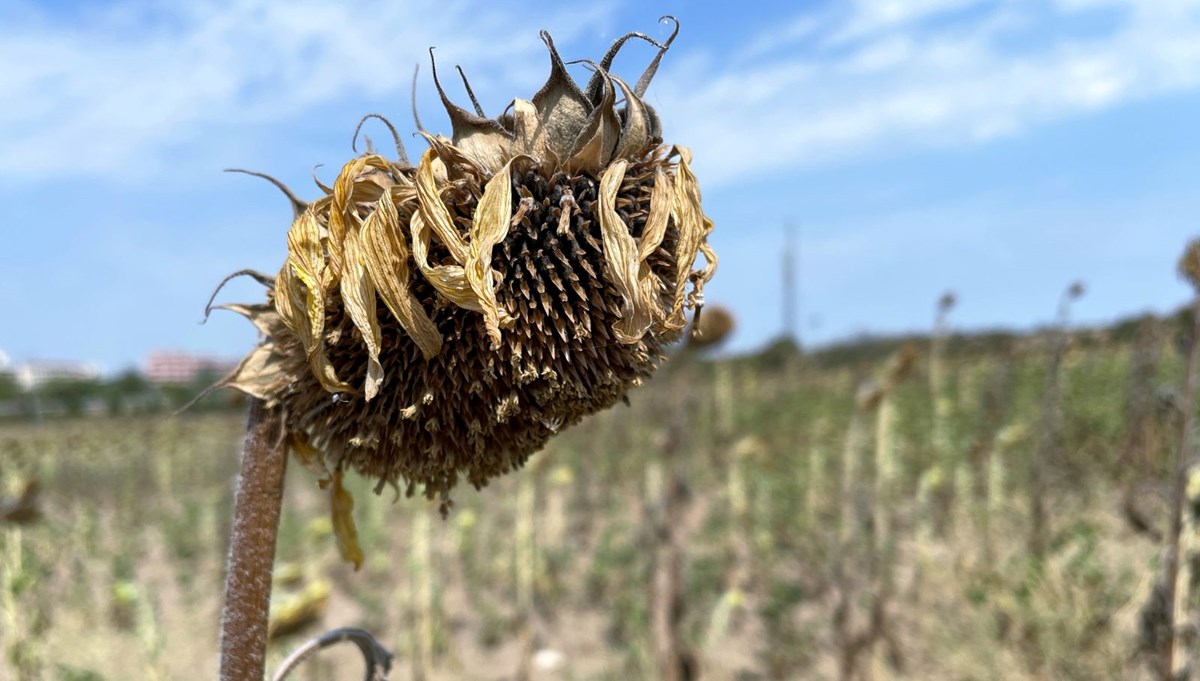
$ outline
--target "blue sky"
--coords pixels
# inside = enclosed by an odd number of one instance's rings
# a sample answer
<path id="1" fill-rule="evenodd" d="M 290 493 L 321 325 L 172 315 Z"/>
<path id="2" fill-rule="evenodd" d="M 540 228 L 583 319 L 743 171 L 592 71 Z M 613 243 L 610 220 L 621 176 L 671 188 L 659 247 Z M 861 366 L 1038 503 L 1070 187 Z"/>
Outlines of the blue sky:
<path id="1" fill-rule="evenodd" d="M 1078 321 L 1097 324 L 1126 314 L 1174 309 L 1188 296 L 1173 263 L 1200 220 L 1200 0 L 857 0 L 850 2 L 756 3 L 752 12 L 724 3 L 556 3 L 550 4 L 369 0 L 343 5 L 325 0 L 196 2 L 0 2 L 0 183 L 5 248 L 0 256 L 0 347 L 16 359 L 74 358 L 100 361 L 111 370 L 137 364 L 152 349 L 178 349 L 238 356 L 255 341 L 254 329 L 231 314 L 197 325 L 209 291 L 226 273 L 246 267 L 274 272 L 282 261 L 290 213 L 286 201 L 264 182 L 219 172 L 230 165 L 270 172 L 311 198 L 313 165 L 327 181 L 350 156 L 350 134 L 363 113 L 379 112 L 411 131 L 407 90 L 412 68 L 434 44 L 441 64 L 462 64 L 490 115 L 541 86 L 548 64 L 537 29 L 549 29 L 566 58 L 598 57 L 613 39 L 631 29 L 665 38 L 659 14 L 676 14 L 684 25 L 647 95 L 663 117 L 666 140 L 692 147 L 721 265 L 706 297 L 734 308 L 740 321 L 733 349 L 756 348 L 780 332 L 779 274 L 783 224 L 793 222 L 800 236 L 801 334 L 809 344 L 865 333 L 926 329 L 938 295 L 953 288 L 961 300 L 951 319 L 958 328 L 1029 328 L 1051 319 L 1062 288 L 1080 278 L 1089 288 L 1074 310 Z M 426 128 L 449 131 L 425 68 L 417 97 Z M 652 54 L 648 46 L 631 44 L 617 61 L 616 71 L 636 77 Z M 233 302 L 262 299 L 254 285 L 236 281 L 222 297 Z M 420 152 L 420 139 L 405 138 L 411 155 Z"/>

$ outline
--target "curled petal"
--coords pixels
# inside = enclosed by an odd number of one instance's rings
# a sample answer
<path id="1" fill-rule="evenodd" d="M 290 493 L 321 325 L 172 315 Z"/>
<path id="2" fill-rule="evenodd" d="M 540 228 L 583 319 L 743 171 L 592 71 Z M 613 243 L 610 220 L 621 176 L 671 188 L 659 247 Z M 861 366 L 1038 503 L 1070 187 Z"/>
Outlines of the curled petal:
<path id="1" fill-rule="evenodd" d="M 319 321 L 310 321 L 307 304 L 312 297 L 311 292 L 306 290 L 305 283 L 286 265 L 277 276 L 275 291 L 275 306 L 287 328 L 295 334 L 305 348 L 311 369 L 323 387 L 330 392 L 338 392 L 349 390 L 349 386 L 340 380 L 328 360 L 323 332 L 324 324 L 323 304 Z"/>
<path id="2" fill-rule="evenodd" d="M 468 281 L 463 267 L 456 265 L 431 265 L 428 260 L 431 237 L 431 231 L 421 214 L 417 213 L 412 216 L 410 223 L 412 234 L 413 257 L 424 277 L 444 298 L 462 308 L 477 311 L 483 311 L 479 301 Z"/>
<path id="3" fill-rule="evenodd" d="M 442 340 L 438 330 L 409 288 L 410 278 L 408 261 L 410 256 L 408 245 L 402 230 L 398 213 L 390 193 L 385 193 L 373 212 L 364 222 L 362 234 L 366 268 L 379 296 L 401 325 L 418 346 L 426 360 L 436 356 L 440 351 Z"/>
<path id="4" fill-rule="evenodd" d="M 677 247 L 677 271 L 672 309 L 668 322 L 669 328 L 681 328 L 685 325 L 684 312 L 684 288 L 691 275 L 691 269 L 710 224 L 702 212 L 700 192 L 698 183 L 688 164 L 689 152 L 685 149 L 679 148 L 680 158 L 676 173 L 672 211 L 672 216 L 679 231 L 679 241 Z"/>
<path id="5" fill-rule="evenodd" d="M 332 201 L 329 207 L 327 228 L 329 232 L 327 247 L 329 255 L 329 271 L 325 281 L 330 287 L 336 284 L 345 266 L 342 252 L 347 232 L 351 228 L 357 229 L 360 223 L 355 204 L 372 202 L 379 199 L 385 188 L 393 184 L 390 174 L 392 167 L 388 160 L 378 155 L 363 155 L 345 164 L 333 187 Z"/>
<path id="6" fill-rule="evenodd" d="M 511 159 L 486 185 L 473 217 L 469 253 L 465 268 L 466 278 L 481 306 L 487 331 L 493 343 L 498 346 L 501 340 L 500 326 L 510 326 L 513 320 L 499 306 L 495 296 L 493 271 L 491 267 L 491 259 L 493 248 L 506 238 L 512 217 L 511 174 Z"/>
<path id="7" fill-rule="evenodd" d="M 436 150 L 432 148 L 424 153 L 418 166 L 416 183 L 419 206 L 419 213 L 426 227 L 431 228 L 442 244 L 446 246 L 455 262 L 465 264 L 468 254 L 467 245 L 455 226 L 451 215 L 440 196 L 434 174 L 433 162 L 436 157 Z"/>
<path id="8" fill-rule="evenodd" d="M 347 313 L 362 336 L 368 351 L 368 365 L 364 388 L 365 399 L 369 401 L 375 397 L 383 381 L 383 368 L 379 358 L 382 341 L 382 335 L 376 311 L 376 290 L 365 264 L 365 250 L 360 243 L 360 235 L 356 229 L 346 234 L 345 245 L 346 270 L 340 281 L 341 296 Z"/>
<path id="9" fill-rule="evenodd" d="M 326 267 L 324 247 L 321 237 L 321 228 L 313 211 L 308 210 L 294 221 L 287 235 L 288 251 L 287 267 L 304 287 L 303 298 L 304 302 L 303 315 L 307 329 L 301 337 L 305 342 L 306 351 L 312 354 L 324 330 L 325 308 L 323 281 Z M 299 324 L 300 314 L 280 309 L 286 324 L 291 320 Z M 294 281 L 288 280 L 285 294 L 293 293 Z M 289 323 L 289 328 L 299 335 L 300 331 Z M 276 291 L 280 295 L 278 281 Z"/>
<path id="10" fill-rule="evenodd" d="M 614 335 L 619 342 L 629 344 L 636 343 L 642 338 L 653 322 L 652 304 L 646 298 L 638 281 L 638 246 L 624 222 L 616 211 L 616 198 L 628 164 L 623 160 L 618 160 L 606 169 L 601 179 L 599 194 L 599 218 L 603 240 L 604 255 L 606 271 L 623 298 L 621 318 L 614 326 Z"/>

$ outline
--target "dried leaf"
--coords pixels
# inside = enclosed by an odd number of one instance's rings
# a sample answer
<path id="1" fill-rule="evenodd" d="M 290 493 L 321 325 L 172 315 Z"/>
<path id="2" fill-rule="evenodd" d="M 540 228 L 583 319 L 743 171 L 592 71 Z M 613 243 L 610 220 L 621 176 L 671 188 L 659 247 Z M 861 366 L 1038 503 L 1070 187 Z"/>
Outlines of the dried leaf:
<path id="1" fill-rule="evenodd" d="M 597 72 L 602 76 L 603 93 L 600 103 L 594 108 L 579 134 L 572 149 L 566 167 L 573 171 L 595 171 L 607 164 L 617 146 L 621 132 L 621 125 L 615 110 L 615 91 L 611 79 L 604 70 L 598 68 Z"/>
<path id="2" fill-rule="evenodd" d="M 486 184 L 473 216 L 469 254 L 465 268 L 466 278 L 482 309 L 486 328 L 494 345 L 499 345 L 501 339 L 500 326 L 511 326 L 513 320 L 498 306 L 494 288 L 495 284 L 491 262 L 493 248 L 506 237 L 512 217 L 511 174 L 511 160 Z"/>
<path id="3" fill-rule="evenodd" d="M 623 298 L 621 320 L 614 325 L 614 334 L 619 342 L 629 344 L 638 342 L 649 328 L 653 320 L 652 307 L 645 298 L 638 282 L 639 261 L 637 244 L 624 222 L 616 212 L 615 201 L 628 164 L 623 160 L 619 160 L 607 168 L 601 179 L 599 194 L 599 217 L 603 241 L 606 271 Z"/>
<path id="4" fill-rule="evenodd" d="M 258 346 L 240 362 L 237 368 L 219 384 L 237 390 L 245 394 L 272 403 L 280 387 L 286 384 L 290 379 L 285 362 L 285 356 L 277 352 L 274 343 L 266 343 Z"/>
<path id="5" fill-rule="evenodd" d="M 376 310 L 376 290 L 366 268 L 364 250 L 360 243 L 360 236 L 356 229 L 346 232 L 344 247 L 346 269 L 341 279 L 341 295 L 347 313 L 362 336 L 368 350 L 368 366 L 364 387 L 365 398 L 368 402 L 375 397 L 383 381 L 383 368 L 379 358 L 382 336 Z"/>
<path id="6" fill-rule="evenodd" d="M 528 155 L 542 162 L 548 161 L 550 154 L 545 127 L 542 123 L 537 107 L 531 102 L 516 98 L 513 102 L 513 116 L 514 138 L 513 149 L 514 153 Z"/>
<path id="7" fill-rule="evenodd" d="M 409 248 L 401 228 L 399 215 L 390 193 L 385 193 L 363 225 L 362 240 L 366 269 L 380 297 L 405 330 L 418 346 L 426 360 L 440 353 L 442 341 L 439 331 L 410 290 Z"/>
<path id="8" fill-rule="evenodd" d="M 340 468 L 334 473 L 330 487 L 332 525 L 339 551 L 343 559 L 354 564 L 356 570 L 360 569 L 363 561 L 363 552 L 359 544 L 353 514 L 354 501 L 352 495 L 344 488 L 342 483 L 344 472 Z"/>
<path id="9" fill-rule="evenodd" d="M 626 101 L 625 110 L 625 120 L 620 135 L 620 141 L 614 155 L 615 158 L 630 158 L 642 151 L 650 142 L 651 137 L 650 132 L 651 121 L 646 106 L 640 97 L 636 96 L 629 87 L 621 78 L 614 76 L 612 78 L 622 90 Z"/>
<path id="10" fill-rule="evenodd" d="M 453 145 L 472 158 L 489 171 L 493 171 L 501 165 L 508 154 L 512 144 L 512 138 L 498 121 L 474 114 L 452 103 L 445 93 L 438 78 L 431 47 L 430 54 L 433 76 L 436 88 L 451 120 Z"/>
<path id="11" fill-rule="evenodd" d="M 461 264 L 466 262 L 468 255 L 468 247 L 454 225 L 452 217 L 442 200 L 435 182 L 432 163 L 436 157 L 435 150 L 431 148 L 423 153 L 417 172 L 417 190 L 419 213 L 425 224 L 432 229 L 442 243 L 446 246 L 455 262 Z"/>
<path id="12" fill-rule="evenodd" d="M 584 126 L 592 109 L 584 94 L 570 76 L 548 33 L 542 31 L 541 36 L 550 53 L 551 61 L 551 74 L 547 81 L 532 98 L 532 103 L 536 109 L 546 142 L 546 156 L 539 156 L 544 163 L 556 164 L 569 157 L 576 140 Z"/>
<path id="13" fill-rule="evenodd" d="M 246 317 L 265 337 L 273 337 L 286 328 L 276 309 L 271 304 L 259 304 L 251 305 L 232 303 L 217 306 L 213 309 L 222 309 L 231 311 Z"/>

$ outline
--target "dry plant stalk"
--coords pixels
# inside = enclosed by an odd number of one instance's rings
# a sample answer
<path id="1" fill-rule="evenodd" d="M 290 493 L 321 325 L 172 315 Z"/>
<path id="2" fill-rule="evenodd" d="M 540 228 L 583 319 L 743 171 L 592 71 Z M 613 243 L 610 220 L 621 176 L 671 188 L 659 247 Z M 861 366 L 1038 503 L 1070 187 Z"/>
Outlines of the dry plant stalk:
<path id="1" fill-rule="evenodd" d="M 487 118 L 471 94 L 474 113 L 451 103 L 434 71 L 434 82 L 454 128 L 450 138 L 419 130 L 429 147 L 413 165 L 395 133 L 396 161 L 369 152 L 348 162 L 317 200 L 305 203 L 277 182 L 292 202 L 295 217 L 287 236 L 287 260 L 274 277 L 244 271 L 268 288 L 266 303 L 221 306 L 247 317 L 265 338 L 222 383 L 261 401 L 282 422 L 282 446 L 317 476 L 329 499 L 339 550 L 358 567 L 363 559 L 343 478 L 349 469 L 410 494 L 419 491 L 449 509 L 449 493 L 462 478 L 480 488 L 492 478 L 520 467 L 558 431 L 626 398 L 626 393 L 649 377 L 664 357 L 664 347 L 682 336 L 688 310 L 703 306 L 703 287 L 715 273 L 716 257 L 707 240 L 714 224 L 704 215 L 688 149 L 663 143 L 661 120 L 642 97 L 679 28 L 673 17 L 675 27 L 663 44 L 635 32 L 619 38 L 597 64 L 583 88 L 572 79 L 549 34 L 541 33 L 550 57 L 550 78 L 529 100 L 517 99 L 496 119 Z M 261 660 L 259 628 L 235 620 L 266 615 L 259 591 L 269 590 L 270 565 L 256 562 L 254 605 L 241 605 L 227 617 L 226 658 Z M 634 38 L 651 43 L 658 51 L 634 86 L 608 71 L 621 47 Z M 229 662 L 238 680 L 254 678 L 255 662 Z M 252 489 L 266 496 L 283 478 L 276 476 L 253 482 Z M 256 527 L 275 521 L 277 512 L 252 519 Z"/>
<path id="2" fill-rule="evenodd" d="M 413 629 L 412 660 L 413 680 L 424 681 L 430 677 L 435 664 L 434 640 L 436 623 L 434 574 L 435 570 L 432 542 L 432 525 L 429 509 L 420 509 L 413 515 L 413 554 L 411 558 L 411 588 L 414 604 L 413 618 L 415 622 Z"/>
<path id="3" fill-rule="evenodd" d="M 1161 679 L 1167 681 L 1187 676 L 1187 649 L 1180 639 L 1184 631 L 1186 585 L 1180 584 L 1181 561 L 1187 494 L 1188 470 L 1192 463 L 1193 452 L 1192 433 L 1195 421 L 1195 398 L 1197 387 L 1197 374 L 1200 367 L 1200 238 L 1189 243 L 1178 265 L 1180 275 L 1193 287 L 1195 295 L 1191 311 L 1193 324 L 1188 350 L 1185 383 L 1180 407 L 1183 415 L 1179 445 L 1171 467 L 1169 518 L 1168 532 L 1166 540 L 1164 572 L 1165 601 L 1169 609 L 1168 629 L 1169 633 L 1161 661 Z"/>
<path id="4" fill-rule="evenodd" d="M 889 608 L 895 591 L 894 560 L 897 552 L 895 506 L 898 499 L 898 463 L 895 452 L 895 389 L 911 374 L 919 355 L 916 345 L 908 344 L 897 351 L 884 369 L 880 381 L 865 384 L 858 393 L 855 417 L 875 414 L 875 443 L 874 478 L 866 505 L 871 509 L 871 520 L 856 519 L 871 531 L 869 541 L 851 543 L 844 517 L 842 550 L 848 555 L 857 547 L 868 552 L 865 562 L 871 569 L 869 608 L 863 613 L 858 612 L 862 600 L 855 592 L 855 580 L 848 574 L 839 575 L 840 600 L 834 622 L 839 645 L 841 678 L 851 678 L 859 673 L 863 655 L 869 655 L 872 667 L 882 667 L 884 663 L 877 646 L 881 641 L 887 645 L 887 659 L 898 662 L 901 658 Z M 863 447 L 856 443 L 847 467 L 860 475 L 865 472 L 863 462 L 859 461 Z M 853 476 L 846 481 L 849 486 L 844 492 L 853 499 L 864 492 L 861 484 Z M 852 420 L 848 443 L 853 440 L 855 429 L 863 427 Z M 862 501 L 851 500 L 851 508 Z"/>
<path id="5" fill-rule="evenodd" d="M 1045 556 L 1049 530 L 1049 521 L 1046 500 L 1048 493 L 1047 467 L 1048 461 L 1056 452 L 1061 434 L 1061 405 L 1062 385 L 1061 367 L 1070 343 L 1068 332 L 1070 304 L 1083 295 L 1085 289 L 1081 282 L 1074 282 L 1063 293 L 1059 304 L 1057 324 L 1053 339 L 1052 353 L 1047 371 L 1046 386 L 1043 396 L 1042 420 L 1038 447 L 1029 460 L 1028 472 L 1029 480 L 1029 512 L 1030 518 L 1028 548 L 1031 555 L 1040 560 Z"/>
<path id="6" fill-rule="evenodd" d="M 686 481 L 677 457 L 680 448 L 681 426 L 676 422 L 668 426 L 664 434 L 661 448 L 665 471 L 660 492 L 661 496 L 653 518 L 656 547 L 652 592 L 651 625 L 658 678 L 668 681 L 686 681 L 690 676 L 693 660 L 683 641 L 680 629 L 686 606 L 682 589 L 684 554 L 682 533 L 680 529 L 686 502 Z"/>
<path id="7" fill-rule="evenodd" d="M 933 468 L 925 474 L 931 485 L 930 493 L 937 504 L 937 514 L 925 514 L 923 519 L 930 520 L 934 517 L 944 520 L 948 517 L 954 493 L 953 458 L 949 429 L 953 403 L 946 391 L 945 348 L 949 332 L 948 315 L 957 304 L 957 298 L 953 291 L 947 291 L 938 299 L 933 332 L 930 343 L 929 376 L 931 400 L 933 406 L 931 444 L 933 455 Z"/>

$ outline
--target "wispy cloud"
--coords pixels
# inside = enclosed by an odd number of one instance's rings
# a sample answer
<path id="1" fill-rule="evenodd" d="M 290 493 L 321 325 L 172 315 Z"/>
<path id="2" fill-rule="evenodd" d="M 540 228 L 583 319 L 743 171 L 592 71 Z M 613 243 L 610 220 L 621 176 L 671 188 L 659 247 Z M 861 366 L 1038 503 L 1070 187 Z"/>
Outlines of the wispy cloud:
<path id="1" fill-rule="evenodd" d="M 440 54 L 473 67 L 475 76 L 500 88 L 535 62 L 544 71 L 544 53 L 529 25 L 554 27 L 563 39 L 600 24 L 611 11 L 603 2 L 584 10 L 531 12 L 450 0 L 330 2 L 311 0 L 283 3 L 260 0 L 233 0 L 190 3 L 150 3 L 99 10 L 74 23 L 41 13 L 25 3 L 0 8 L 0 88 L 8 101 L 0 110 L 0 176 L 46 178 L 64 175 L 152 174 L 165 164 L 169 148 L 206 128 L 237 121 L 254 123 L 274 120 L 341 99 L 405 92 L 413 63 L 425 59 L 424 49 L 436 44 Z"/>
<path id="2" fill-rule="evenodd" d="M 1049 9 L 1042 3 L 995 3 L 972 0 L 922 0 L 918 2 L 858 2 L 851 11 L 806 15 L 756 37 L 743 54 L 757 57 L 726 60 L 711 54 L 693 55 L 661 77 L 655 100 L 672 126 L 672 138 L 691 140 L 709 183 L 752 177 L 757 173 L 836 160 L 874 150 L 902 149 L 910 146 L 971 143 L 1020 132 L 1032 126 L 1128 102 L 1200 86 L 1200 1 L 1178 0 L 1151 3 L 1132 0 L 1061 0 Z M 746 130 L 761 147 L 747 148 Z"/>

